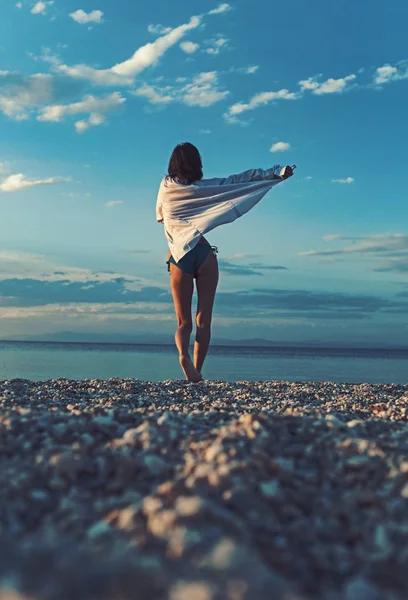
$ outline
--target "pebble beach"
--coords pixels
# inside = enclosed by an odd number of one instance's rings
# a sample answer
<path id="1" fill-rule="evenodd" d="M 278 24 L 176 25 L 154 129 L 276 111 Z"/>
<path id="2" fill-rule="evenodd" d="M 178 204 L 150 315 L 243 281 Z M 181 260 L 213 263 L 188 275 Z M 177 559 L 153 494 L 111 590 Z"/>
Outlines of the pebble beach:
<path id="1" fill-rule="evenodd" d="M 43 382 L 16 380 L 0 382 L 0 600 L 406 600 L 408 593 L 408 385 L 386 385 L 323 383 L 291 383 L 280 381 L 226 383 L 216 380 L 195 385 L 180 381 L 151 383 L 128 379 L 70 381 L 63 379 Z"/>

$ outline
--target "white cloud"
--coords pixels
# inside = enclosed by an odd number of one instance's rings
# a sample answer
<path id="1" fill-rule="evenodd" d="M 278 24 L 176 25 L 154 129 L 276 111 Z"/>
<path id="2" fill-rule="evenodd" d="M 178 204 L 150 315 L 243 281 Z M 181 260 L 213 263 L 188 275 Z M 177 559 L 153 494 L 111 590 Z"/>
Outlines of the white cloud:
<path id="1" fill-rule="evenodd" d="M 133 92 L 134 95 L 147 98 L 151 104 L 167 104 L 174 101 L 175 97 L 170 93 L 166 92 L 172 92 L 173 90 L 172 86 L 167 86 L 163 88 L 156 88 L 152 86 L 147 84 L 143 84 L 142 86 Z"/>
<path id="2" fill-rule="evenodd" d="M 228 39 L 224 38 L 221 37 L 216 39 L 210 40 L 211 47 L 210 47 L 205 51 L 209 54 L 214 55 L 218 55 L 223 47 L 226 47 L 228 43 Z"/>
<path id="3" fill-rule="evenodd" d="M 310 77 L 305 80 L 299 81 L 299 85 L 302 91 L 310 91 L 316 95 L 320 95 L 334 93 L 339 93 L 344 91 L 349 88 L 349 84 L 356 79 L 356 75 L 354 73 L 343 78 L 336 79 L 330 78 L 324 82 L 318 82 L 317 80 L 318 76 Z"/>
<path id="4" fill-rule="evenodd" d="M 408 265 L 408 235 L 399 233 L 393 234 L 378 234 L 365 236 L 355 237 L 335 235 L 329 235 L 322 238 L 326 241 L 352 242 L 352 244 L 338 249 L 319 250 L 319 251 L 314 250 L 300 253 L 300 256 L 337 256 L 355 254 L 359 254 L 366 257 L 385 259 L 390 262 L 374 269 L 377 271 L 402 271 L 401 266 L 404 262 Z"/>
<path id="5" fill-rule="evenodd" d="M 157 285 L 158 282 L 145 280 L 127 273 L 101 271 L 96 273 L 94 269 L 90 269 L 79 267 L 75 267 L 60 263 L 56 263 L 49 258 L 43 255 L 12 251 L 0 251 L 0 280 L 9 279 L 25 279 L 29 276 L 36 280 L 45 281 L 77 282 L 88 283 L 103 283 L 113 281 L 119 278 L 124 278 L 128 281 L 125 287 L 136 291 L 141 289 L 145 285 Z"/>
<path id="6" fill-rule="evenodd" d="M 45 1 L 40 0 L 34 4 L 31 10 L 32 15 L 33 14 L 40 14 L 45 15 L 47 11 L 47 7 L 55 3 L 54 2 L 53 0 Z"/>
<path id="7" fill-rule="evenodd" d="M 170 48 L 179 42 L 187 32 L 198 27 L 202 20 L 197 16 L 193 16 L 188 23 L 179 26 L 169 31 L 151 43 L 148 43 L 138 49 L 130 58 L 107 69 L 96 69 L 84 64 L 80 64 L 72 66 L 61 64 L 54 66 L 58 71 L 74 78 L 87 80 L 96 85 L 129 85 L 133 83 L 135 76 L 149 67 L 154 66 L 167 51 Z"/>
<path id="8" fill-rule="evenodd" d="M 157 25 L 149 24 L 148 29 L 149 33 L 153 34 L 164 35 L 170 32 L 171 31 L 171 27 L 165 27 L 159 24 Z"/>
<path id="9" fill-rule="evenodd" d="M 200 129 L 199 132 L 201 134 L 207 135 L 212 133 L 212 131 L 208 129 Z"/>
<path id="10" fill-rule="evenodd" d="M 20 9 L 22 8 L 22 2 L 17 2 L 15 6 Z"/>
<path id="11" fill-rule="evenodd" d="M 6 166 L 4 162 L 0 162 L 0 174 L 2 174 L 6 172 Z"/>
<path id="12" fill-rule="evenodd" d="M 259 93 L 253 96 L 249 103 L 236 103 L 230 107 L 225 115 L 224 115 L 227 120 L 233 122 L 235 121 L 234 117 L 247 111 L 253 110 L 259 106 L 266 105 L 273 101 L 280 100 L 294 100 L 300 97 L 296 93 L 290 92 L 286 89 L 282 89 L 276 92 L 265 92 Z"/>
<path id="13" fill-rule="evenodd" d="M 147 98 L 151 104 L 167 104 L 174 101 L 192 106 L 208 107 L 224 99 L 230 93 L 227 91 L 223 91 L 218 88 L 218 76 L 216 71 L 210 72 L 203 72 L 193 78 L 189 83 L 185 84 L 180 87 L 168 86 L 161 87 L 144 84 L 132 93 L 137 96 L 141 96 Z"/>
<path id="14" fill-rule="evenodd" d="M 348 177 L 346 178 L 342 178 L 332 179 L 332 183 L 349 184 L 353 183 L 356 180 L 352 177 Z"/>
<path id="15" fill-rule="evenodd" d="M 37 74 L 27 77 L 23 77 L 16 73 L 6 72 L 4 71 L 0 73 L 0 110 L 7 116 L 16 120 L 26 120 L 29 116 L 31 110 L 49 101 L 53 93 L 53 79 L 52 75 L 46 74 Z"/>
<path id="16" fill-rule="evenodd" d="M 374 84 L 380 85 L 394 81 L 400 80 L 408 78 L 408 61 L 401 61 L 397 67 L 386 64 L 383 66 L 376 69 L 374 79 Z"/>
<path id="17" fill-rule="evenodd" d="M 115 201 L 110 201 L 105 204 L 105 207 L 110 208 L 124 204 L 124 202 L 119 200 Z"/>
<path id="18" fill-rule="evenodd" d="M 291 147 L 289 143 L 283 142 L 277 142 L 272 145 L 270 149 L 270 152 L 276 152 L 285 151 L 289 149 Z"/>
<path id="19" fill-rule="evenodd" d="M 210 10 L 208 14 L 211 15 L 215 14 L 219 14 L 227 12 L 231 10 L 231 6 L 227 3 L 221 3 L 217 8 Z"/>
<path id="20" fill-rule="evenodd" d="M 82 133 L 86 131 L 89 127 L 89 123 L 87 121 L 83 120 L 76 121 L 74 125 L 77 132 L 78 133 Z"/>
<path id="21" fill-rule="evenodd" d="M 381 84 L 386 83 L 394 79 L 398 73 L 398 69 L 389 65 L 385 65 L 376 69 L 376 73 L 375 82 L 377 84 Z"/>
<path id="22" fill-rule="evenodd" d="M 249 66 L 246 70 L 247 74 L 253 74 L 258 71 L 259 67 L 259 65 L 252 65 L 254 66 Z"/>
<path id="23" fill-rule="evenodd" d="M 69 115 L 85 114 L 89 114 L 88 121 L 82 120 L 76 122 L 75 127 L 78 132 L 83 132 L 90 126 L 98 126 L 105 122 L 106 114 L 111 111 L 116 109 L 125 102 L 125 99 L 118 91 L 111 94 L 100 98 L 90 95 L 85 96 L 82 101 L 65 105 L 51 105 L 43 108 L 37 118 L 38 121 L 59 122 Z"/>
<path id="24" fill-rule="evenodd" d="M 231 255 L 226 257 L 225 261 L 230 261 L 248 259 L 257 259 L 262 258 L 262 255 L 258 254 L 257 254 L 235 253 L 237 254 Z"/>
<path id="25" fill-rule="evenodd" d="M 185 41 L 180 44 L 181 49 L 186 53 L 189 54 L 195 53 L 198 48 L 199 48 L 199 44 L 189 41 Z"/>
<path id="26" fill-rule="evenodd" d="M 239 102 L 231 106 L 224 115 L 225 119 L 231 123 L 249 124 L 239 119 L 238 115 L 279 99 L 299 99 L 309 92 L 315 95 L 323 95 L 344 93 L 354 88 L 361 87 L 356 81 L 358 76 L 353 73 L 344 77 L 336 79 L 331 77 L 324 81 L 320 81 L 321 75 L 313 76 L 298 82 L 300 88 L 298 92 L 294 93 L 284 89 L 277 92 L 264 92 L 255 94 L 248 103 Z M 379 85 L 399 80 L 408 78 L 408 60 L 402 60 L 394 66 L 387 64 L 382 67 L 376 68 L 374 76 L 374 84 Z M 247 67 L 244 72 L 248 74 L 254 73 L 259 68 L 255 66 L 253 67 Z M 371 84 L 365 87 L 374 87 Z M 359 73 L 365 71 L 360 69 Z"/>
<path id="27" fill-rule="evenodd" d="M 188 84 L 181 90 L 182 100 L 184 103 L 190 106 L 196 106 L 207 107 L 225 98 L 230 93 L 227 91 L 220 91 L 217 87 L 217 72 L 205 72 L 207 73 L 202 73 L 193 79 L 192 83 Z"/>
<path id="28" fill-rule="evenodd" d="M 102 18 L 104 14 L 101 10 L 94 10 L 87 14 L 84 10 L 80 9 L 69 15 L 73 20 L 80 24 L 98 23 L 102 23 Z"/>
<path id="29" fill-rule="evenodd" d="M 66 178 L 56 177 L 45 179 L 31 180 L 27 180 L 24 175 L 21 173 L 17 174 L 11 175 L 4 180 L 0 184 L 0 190 L 3 192 L 13 192 L 22 190 L 37 186 L 57 184 L 58 183 L 68 182 L 70 180 Z"/>

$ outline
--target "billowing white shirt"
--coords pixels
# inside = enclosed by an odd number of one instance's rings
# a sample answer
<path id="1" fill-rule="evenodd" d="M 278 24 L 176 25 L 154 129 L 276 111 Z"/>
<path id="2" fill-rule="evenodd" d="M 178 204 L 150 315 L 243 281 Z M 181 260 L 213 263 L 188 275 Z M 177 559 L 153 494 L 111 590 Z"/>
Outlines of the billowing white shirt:
<path id="1" fill-rule="evenodd" d="M 220 225 L 232 222 L 247 212 L 257 204 L 272 187 L 283 181 L 282 176 L 286 167 L 276 165 L 270 169 L 253 169 L 225 178 L 205 179 L 188 184 L 174 179 L 164 178 L 161 183 L 158 195 L 156 209 L 156 218 L 158 222 L 164 224 L 165 234 L 173 258 L 177 262 L 188 252 L 194 248 L 202 236 Z"/>

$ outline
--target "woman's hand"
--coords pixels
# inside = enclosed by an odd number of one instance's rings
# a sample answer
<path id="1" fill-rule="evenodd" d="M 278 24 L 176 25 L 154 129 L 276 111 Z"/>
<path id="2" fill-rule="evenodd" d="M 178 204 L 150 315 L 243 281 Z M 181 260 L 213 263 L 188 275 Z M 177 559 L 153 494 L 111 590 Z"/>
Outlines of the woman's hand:
<path id="1" fill-rule="evenodd" d="M 282 179 L 287 179 L 293 176 L 294 172 L 294 169 L 297 167 L 294 165 L 290 166 L 292 167 L 288 166 L 286 167 L 284 172 L 282 176 Z"/>

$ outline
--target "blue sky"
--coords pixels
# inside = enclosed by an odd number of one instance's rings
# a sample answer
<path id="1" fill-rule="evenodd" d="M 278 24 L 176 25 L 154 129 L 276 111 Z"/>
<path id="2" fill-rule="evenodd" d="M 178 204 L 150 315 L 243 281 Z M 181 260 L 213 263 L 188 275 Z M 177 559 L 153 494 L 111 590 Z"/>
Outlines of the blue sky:
<path id="1" fill-rule="evenodd" d="M 223 176 L 250 168 L 297 163 L 297 176 L 277 187 L 247 216 L 208 235 L 209 241 L 219 247 L 221 278 L 215 313 L 214 337 L 226 339 L 263 338 L 278 342 L 312 341 L 327 344 L 405 344 L 408 331 L 408 196 L 405 183 L 408 83 L 407 5 L 400 0 L 340 3 L 294 1 L 286 6 L 263 1 L 220 3 L 210 1 L 130 3 L 126 1 L 14 0 L 0 7 L 0 338 L 21 338 L 67 331 L 93 335 L 173 333 L 174 318 L 165 265 L 166 247 L 162 227 L 155 223 L 155 198 L 173 146 L 180 141 L 194 142 L 201 151 L 206 176 Z"/>

